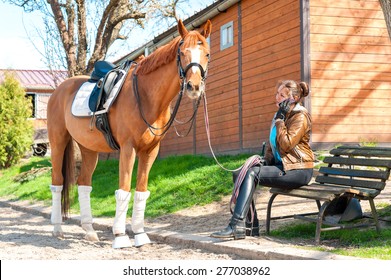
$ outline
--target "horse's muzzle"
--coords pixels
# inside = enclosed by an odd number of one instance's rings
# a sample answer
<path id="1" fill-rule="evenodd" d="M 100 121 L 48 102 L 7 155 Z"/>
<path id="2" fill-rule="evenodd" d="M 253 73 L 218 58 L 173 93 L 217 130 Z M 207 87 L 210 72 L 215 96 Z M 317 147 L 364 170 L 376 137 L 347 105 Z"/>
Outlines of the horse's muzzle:
<path id="1" fill-rule="evenodd" d="M 202 80 L 199 84 L 195 84 L 191 81 L 188 81 L 186 84 L 186 88 L 185 86 L 187 96 L 191 99 L 196 99 L 200 97 L 205 91 L 205 84 Z"/>

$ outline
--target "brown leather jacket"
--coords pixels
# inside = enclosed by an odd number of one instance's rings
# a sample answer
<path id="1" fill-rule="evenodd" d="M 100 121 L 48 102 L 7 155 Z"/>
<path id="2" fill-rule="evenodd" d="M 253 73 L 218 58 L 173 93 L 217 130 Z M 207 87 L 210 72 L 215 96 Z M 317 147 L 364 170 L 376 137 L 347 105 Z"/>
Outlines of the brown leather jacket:
<path id="1" fill-rule="evenodd" d="M 285 171 L 295 169 L 313 168 L 315 158 L 309 143 L 310 139 L 310 133 L 312 125 L 312 121 L 311 117 L 306 109 L 298 103 L 288 114 L 285 121 L 278 119 L 276 120 L 277 138 L 277 147 L 282 160 L 283 166 Z M 274 158 L 270 144 L 269 142 L 266 149 L 264 160 L 265 159 L 268 165 L 274 164 Z"/>

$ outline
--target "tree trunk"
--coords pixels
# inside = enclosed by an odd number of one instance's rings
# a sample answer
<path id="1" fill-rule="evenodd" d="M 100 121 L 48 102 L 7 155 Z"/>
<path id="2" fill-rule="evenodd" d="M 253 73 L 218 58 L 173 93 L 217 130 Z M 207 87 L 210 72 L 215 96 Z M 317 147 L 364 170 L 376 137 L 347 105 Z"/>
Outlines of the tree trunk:
<path id="1" fill-rule="evenodd" d="M 383 11 L 386 24 L 388 32 L 390 38 L 391 40 L 391 0 L 379 0 L 380 3 Z"/>

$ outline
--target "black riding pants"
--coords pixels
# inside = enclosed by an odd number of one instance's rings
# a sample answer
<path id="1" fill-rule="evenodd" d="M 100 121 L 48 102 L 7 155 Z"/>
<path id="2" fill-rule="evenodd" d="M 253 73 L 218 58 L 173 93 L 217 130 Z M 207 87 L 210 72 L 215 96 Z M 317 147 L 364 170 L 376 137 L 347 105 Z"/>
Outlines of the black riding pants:
<path id="1" fill-rule="evenodd" d="M 238 219 L 244 219 L 248 212 L 257 183 L 262 186 L 283 188 L 288 189 L 298 188 L 299 187 L 308 184 L 312 177 L 313 169 L 302 169 L 283 171 L 282 166 L 254 166 L 249 169 L 246 174 L 240 187 L 234 210 L 233 216 Z M 234 182 L 238 174 L 234 172 Z"/>
<path id="2" fill-rule="evenodd" d="M 247 172 L 246 176 L 249 176 L 249 173 L 254 172 L 255 174 L 255 180 L 260 186 L 275 187 L 286 189 L 292 189 L 300 187 L 309 183 L 312 177 L 313 173 L 313 169 L 300 169 L 284 171 L 282 166 L 276 165 L 274 166 L 254 166 Z"/>

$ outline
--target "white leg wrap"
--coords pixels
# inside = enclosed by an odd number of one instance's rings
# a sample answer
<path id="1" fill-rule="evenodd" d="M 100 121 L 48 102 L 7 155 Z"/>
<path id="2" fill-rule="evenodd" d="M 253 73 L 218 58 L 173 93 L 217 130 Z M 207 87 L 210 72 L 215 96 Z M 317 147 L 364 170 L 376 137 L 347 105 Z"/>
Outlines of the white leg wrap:
<path id="1" fill-rule="evenodd" d="M 116 211 L 115 218 L 113 226 L 113 234 L 116 235 L 121 234 L 125 234 L 126 224 L 126 217 L 128 209 L 129 202 L 131 197 L 131 193 L 118 189 L 120 190 L 116 190 L 115 194 L 116 200 Z"/>
<path id="2" fill-rule="evenodd" d="M 60 224 L 62 223 L 61 204 L 61 194 L 63 187 L 64 186 L 59 186 L 51 185 L 50 187 L 52 194 L 52 205 L 51 222 L 53 225 Z"/>
<path id="3" fill-rule="evenodd" d="M 78 197 L 80 206 L 81 224 L 82 228 L 86 231 L 85 239 L 91 241 L 99 241 L 99 239 L 97 235 L 92 226 L 93 220 L 91 212 L 90 194 L 92 190 L 91 186 L 78 185 Z"/>
<path id="4" fill-rule="evenodd" d="M 62 222 L 61 203 L 61 193 L 63 188 L 62 184 L 61 186 L 50 185 L 50 189 L 52 193 L 52 203 L 51 222 L 54 227 L 53 230 L 53 236 L 57 237 L 62 238 L 64 237 L 63 232 L 61 226 Z"/>
<path id="5" fill-rule="evenodd" d="M 115 191 L 116 203 L 116 213 L 114 222 L 113 227 L 113 234 L 116 236 L 112 245 L 113 248 L 116 249 L 130 247 L 132 246 L 129 237 L 125 234 L 126 228 L 126 217 L 128 209 L 129 202 L 131 197 L 131 193 L 120 189 Z"/>
<path id="6" fill-rule="evenodd" d="M 92 224 L 93 222 L 91 211 L 90 198 L 90 194 L 92 190 L 92 186 L 85 186 L 81 185 L 79 186 L 78 187 L 78 196 L 80 207 L 81 223 L 82 225 L 87 224 Z"/>
<path id="7" fill-rule="evenodd" d="M 146 205 L 146 201 L 150 195 L 149 191 L 144 192 L 140 192 L 136 191 L 135 193 L 134 200 L 132 218 L 132 231 L 134 232 L 135 236 L 135 247 L 139 247 L 146 244 L 151 243 L 150 239 L 144 231 L 144 216 Z"/>

